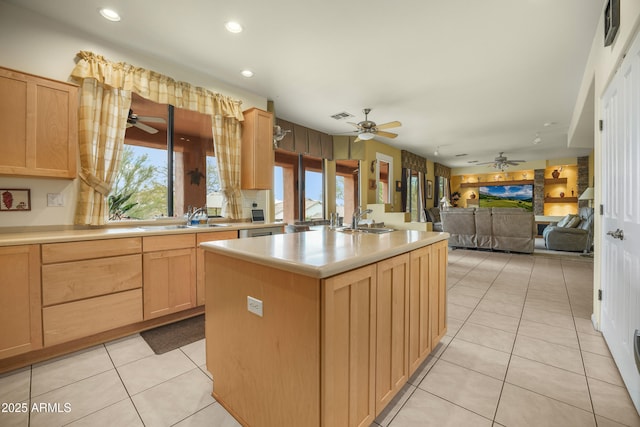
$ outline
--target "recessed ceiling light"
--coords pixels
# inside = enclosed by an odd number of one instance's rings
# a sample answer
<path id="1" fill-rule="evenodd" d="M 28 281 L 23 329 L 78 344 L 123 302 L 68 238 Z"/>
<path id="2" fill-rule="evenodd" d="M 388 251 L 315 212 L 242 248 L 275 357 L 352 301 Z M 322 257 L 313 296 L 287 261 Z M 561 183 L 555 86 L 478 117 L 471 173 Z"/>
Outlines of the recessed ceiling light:
<path id="1" fill-rule="evenodd" d="M 547 122 L 542 126 L 547 127 L 548 127 L 552 126 L 556 124 L 556 122 Z"/>
<path id="2" fill-rule="evenodd" d="M 115 11 L 111 9 L 105 8 L 101 8 L 103 9 L 99 9 L 99 13 L 106 19 L 110 21 L 117 22 L 121 20 L 121 18 L 119 14 Z"/>
<path id="3" fill-rule="evenodd" d="M 251 70 L 245 69 L 246 70 L 242 70 L 241 73 L 244 77 L 249 78 L 253 77 L 254 75 L 254 74 Z"/>
<path id="4" fill-rule="evenodd" d="M 234 33 L 239 33 L 243 31 L 243 27 L 237 22 L 233 21 L 229 21 L 225 23 L 225 27 L 229 32 Z"/>

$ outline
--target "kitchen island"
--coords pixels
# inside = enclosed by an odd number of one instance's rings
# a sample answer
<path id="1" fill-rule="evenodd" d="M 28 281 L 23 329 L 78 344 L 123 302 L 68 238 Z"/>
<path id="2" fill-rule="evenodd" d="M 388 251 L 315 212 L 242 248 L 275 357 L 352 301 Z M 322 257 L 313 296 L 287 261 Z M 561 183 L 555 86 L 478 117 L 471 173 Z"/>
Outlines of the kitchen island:
<path id="1" fill-rule="evenodd" d="M 345 233 L 328 229 L 317 231 L 204 243 L 206 290 L 205 294 L 207 367 L 213 377 L 213 395 L 241 424 L 252 426 L 369 426 L 424 360 L 446 332 L 446 293 L 447 233 L 400 231 L 385 234 Z"/>

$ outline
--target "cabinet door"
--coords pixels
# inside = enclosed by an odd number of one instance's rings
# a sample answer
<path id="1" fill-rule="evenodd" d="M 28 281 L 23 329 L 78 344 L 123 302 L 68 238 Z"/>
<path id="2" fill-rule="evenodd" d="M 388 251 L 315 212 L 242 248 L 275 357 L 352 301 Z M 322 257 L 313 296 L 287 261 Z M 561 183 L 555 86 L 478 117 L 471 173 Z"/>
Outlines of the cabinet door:
<path id="1" fill-rule="evenodd" d="M 197 268 L 196 279 L 197 283 L 196 288 L 196 304 L 200 306 L 205 304 L 205 261 L 204 250 L 199 247 L 200 243 L 210 241 L 234 239 L 238 239 L 238 231 L 232 231 L 213 232 L 205 233 L 197 233 L 197 239 L 196 260 Z"/>
<path id="2" fill-rule="evenodd" d="M 431 273 L 429 283 L 429 298 L 431 331 L 431 347 L 435 348 L 447 331 L 446 324 L 446 272 L 448 252 L 447 245 L 447 240 L 432 244 L 432 254 Z"/>
<path id="3" fill-rule="evenodd" d="M 42 347 L 41 304 L 39 252 L 39 245 L 25 245 L 0 248 L 0 267 L 1 275 L 0 298 L 0 323 L 2 327 L 0 331 L 0 359 L 31 351 Z"/>
<path id="4" fill-rule="evenodd" d="M 410 253 L 410 284 L 409 307 L 409 375 L 413 374 L 420 365 L 427 357 L 431 350 L 431 340 L 429 302 L 429 286 L 431 273 L 432 257 L 432 246 L 426 246 Z"/>
<path id="5" fill-rule="evenodd" d="M 184 310 L 196 306 L 196 265 L 195 248 L 145 253 L 143 257 L 143 268 L 144 316 L 145 320 Z"/>
<path id="6" fill-rule="evenodd" d="M 241 181 L 243 189 L 271 189 L 273 185 L 274 151 L 273 150 L 273 122 L 272 113 L 258 109 L 253 108 L 244 112 L 245 121 L 243 125 L 241 163 Z"/>
<path id="7" fill-rule="evenodd" d="M 58 178 L 76 178 L 77 126 L 78 93 L 76 86 L 30 75 L 6 69 L 0 68 L 0 150 L 0 175 L 35 176 Z"/>
<path id="8" fill-rule="evenodd" d="M 393 397 L 408 380 L 409 295 L 409 253 L 398 256 L 377 263 L 377 274 L 376 345 L 376 416 L 390 403 Z"/>
<path id="9" fill-rule="evenodd" d="M 341 426 L 370 426 L 375 417 L 375 333 L 376 299 L 376 265 L 371 265 L 323 280 L 322 289 L 323 325 L 321 329 L 322 372 L 321 397 L 322 419 L 324 427 Z"/>

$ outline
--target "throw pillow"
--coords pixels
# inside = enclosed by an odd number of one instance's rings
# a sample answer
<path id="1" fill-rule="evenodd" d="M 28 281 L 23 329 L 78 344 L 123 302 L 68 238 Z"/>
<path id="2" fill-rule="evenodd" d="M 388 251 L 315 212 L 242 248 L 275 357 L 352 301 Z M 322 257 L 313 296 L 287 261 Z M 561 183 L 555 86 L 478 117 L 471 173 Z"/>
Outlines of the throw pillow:
<path id="1" fill-rule="evenodd" d="M 433 220 L 432 222 L 435 223 L 441 222 L 441 220 L 439 208 L 435 207 L 434 208 L 430 208 L 429 211 Z"/>
<path id="2" fill-rule="evenodd" d="M 557 223 L 557 226 L 560 227 L 565 228 L 572 218 L 576 217 L 577 216 L 573 214 L 569 214 L 567 215 Z"/>
<path id="3" fill-rule="evenodd" d="M 583 220 L 579 217 L 578 216 L 571 218 L 571 220 L 567 223 L 565 227 L 568 228 L 577 228 L 581 222 Z"/>

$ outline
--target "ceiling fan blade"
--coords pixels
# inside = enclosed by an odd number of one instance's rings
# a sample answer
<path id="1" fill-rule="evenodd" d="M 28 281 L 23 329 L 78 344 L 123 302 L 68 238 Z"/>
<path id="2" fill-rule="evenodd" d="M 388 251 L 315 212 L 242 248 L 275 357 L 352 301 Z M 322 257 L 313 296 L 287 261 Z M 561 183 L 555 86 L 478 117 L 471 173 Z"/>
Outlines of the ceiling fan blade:
<path id="1" fill-rule="evenodd" d="M 359 137 L 355 137 L 357 138 L 353 141 L 356 142 L 362 141 Z"/>
<path id="2" fill-rule="evenodd" d="M 143 123 L 142 123 L 137 122 L 132 125 L 150 134 L 154 134 L 158 133 L 158 130 Z"/>
<path id="3" fill-rule="evenodd" d="M 390 122 L 379 125 L 376 126 L 377 129 L 386 129 L 395 127 L 399 127 L 401 126 L 401 122 L 397 121 L 393 121 L 391 122 Z"/>
<path id="4" fill-rule="evenodd" d="M 396 138 L 398 135 L 394 133 L 382 131 L 376 131 L 375 134 L 383 137 L 390 138 Z"/>
<path id="5" fill-rule="evenodd" d="M 138 116 L 136 120 L 151 123 L 166 123 L 166 121 L 164 118 L 152 116 Z"/>
<path id="6" fill-rule="evenodd" d="M 361 128 L 360 127 L 357 123 L 351 122 L 345 122 L 357 128 Z"/>
<path id="7" fill-rule="evenodd" d="M 526 162 L 526 160 L 507 160 L 510 162 L 514 162 L 519 163 Z"/>

